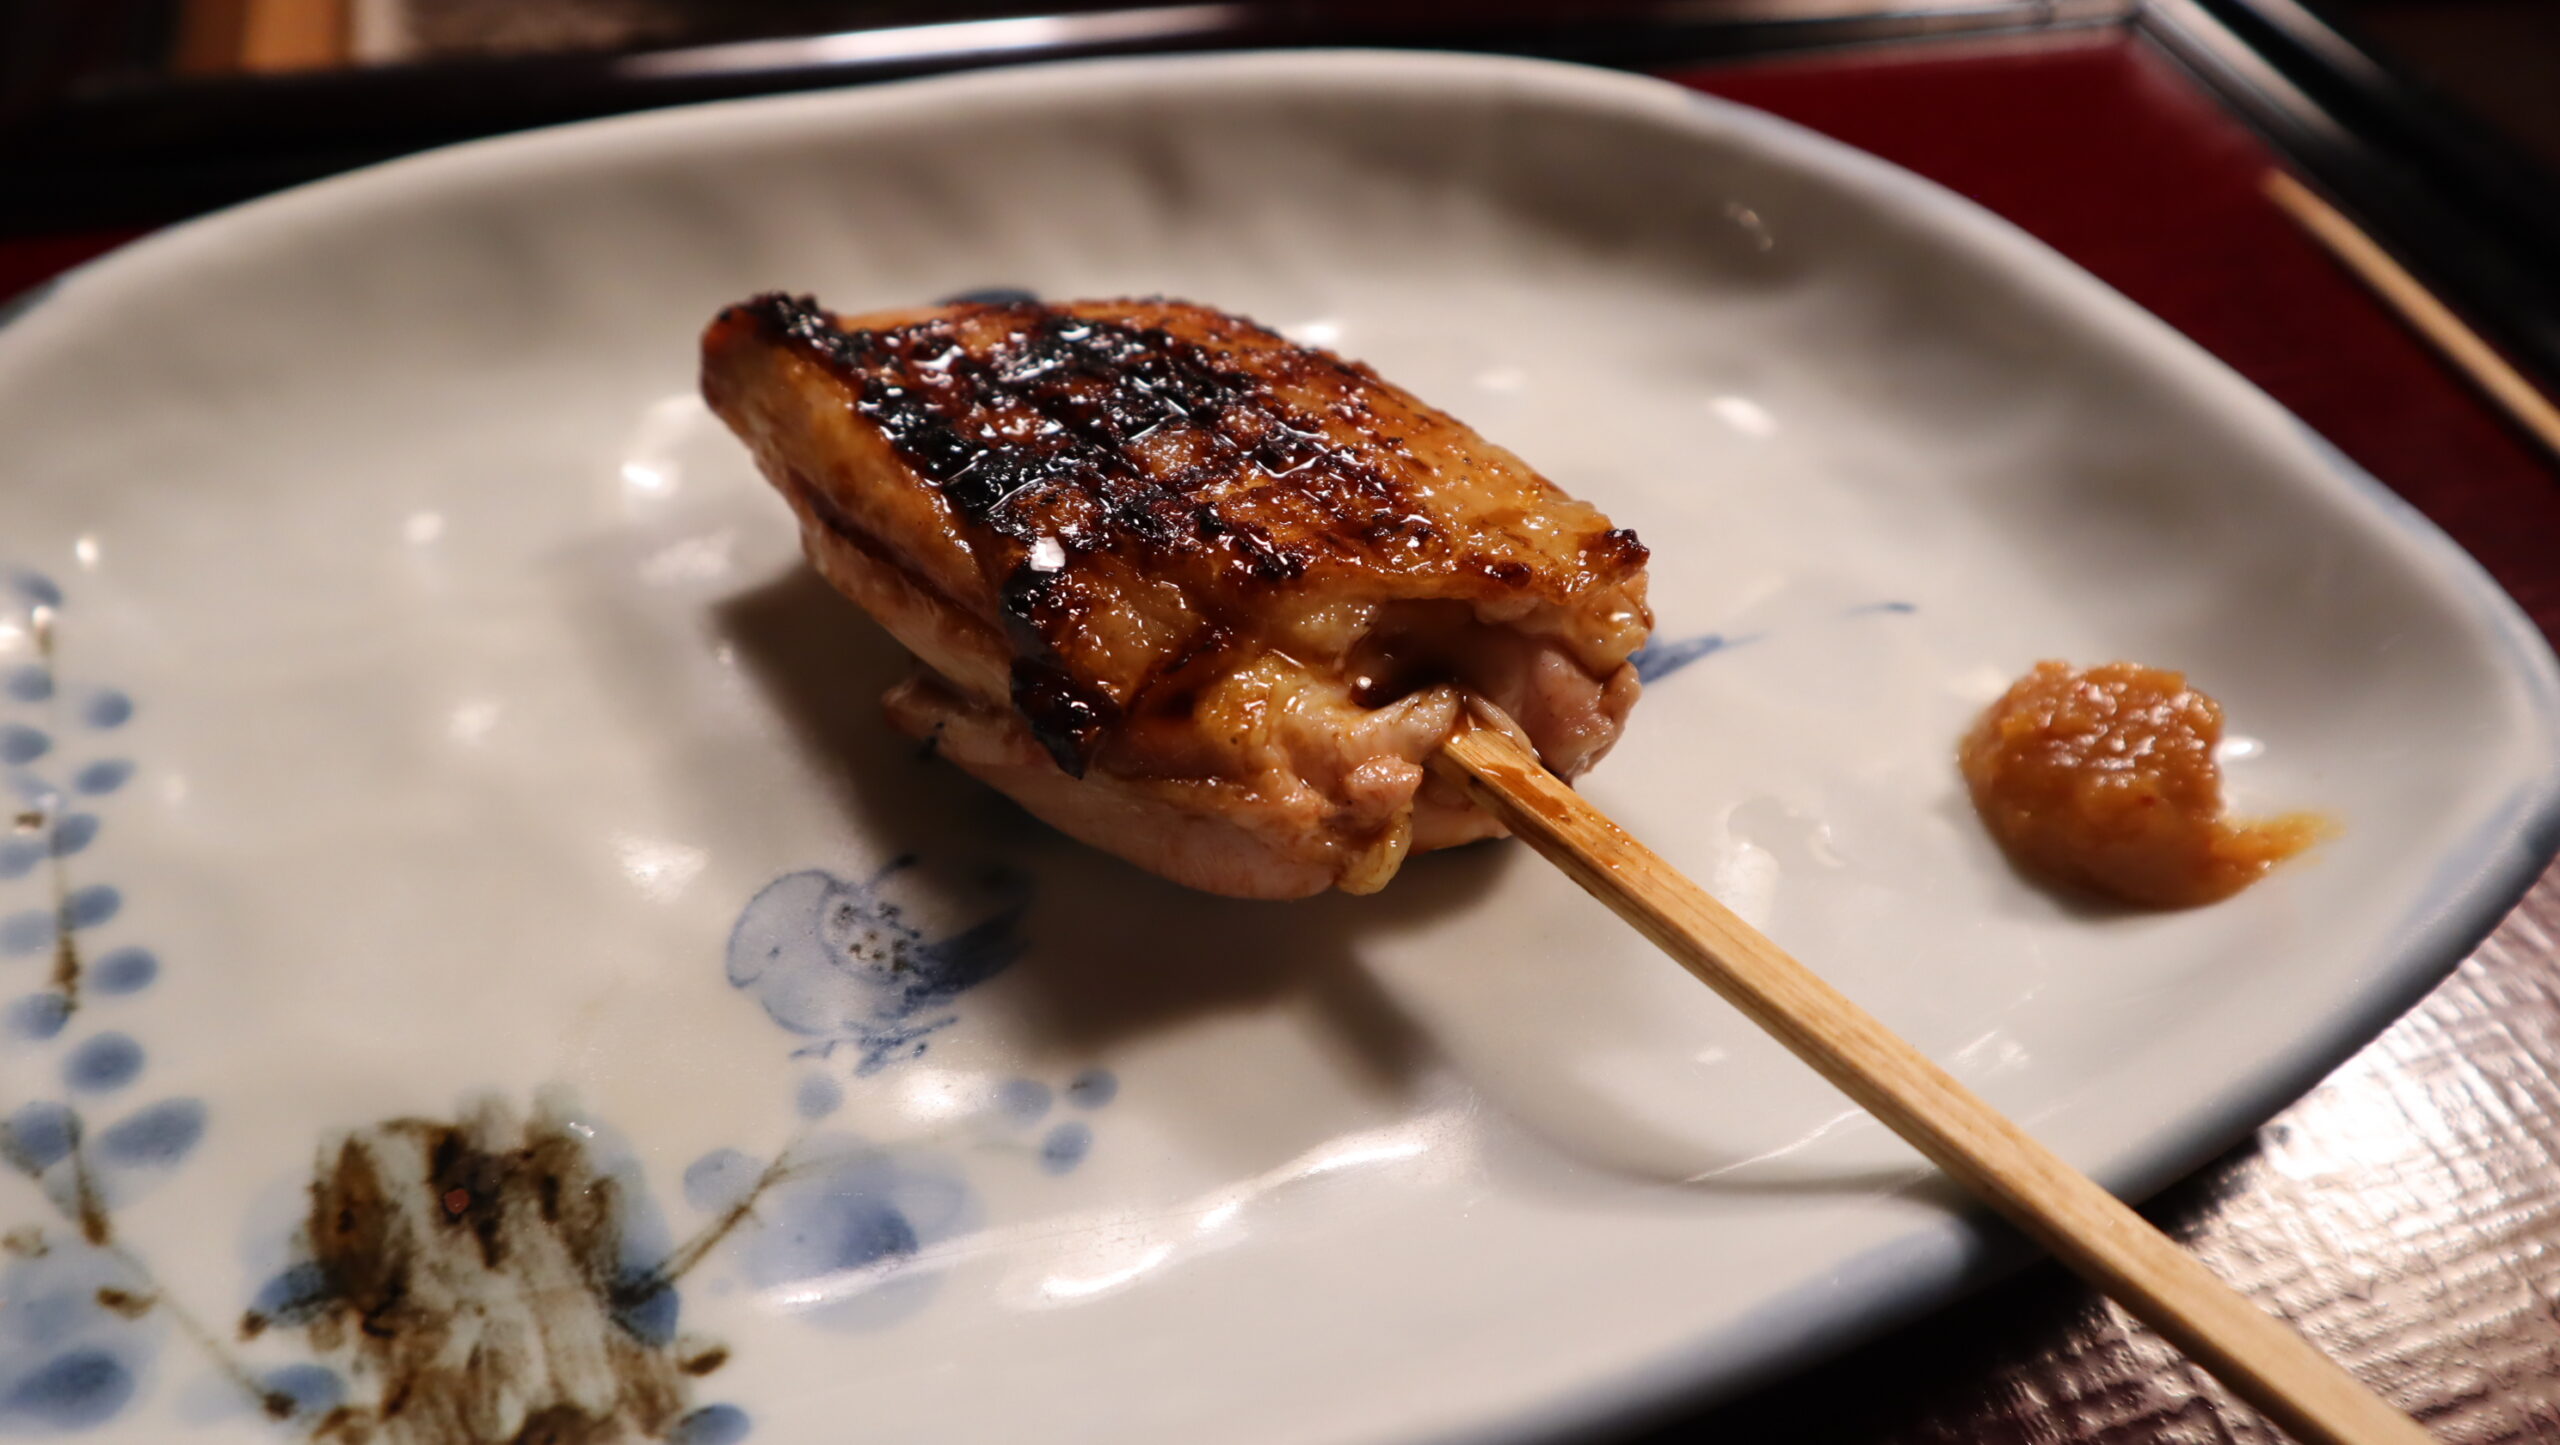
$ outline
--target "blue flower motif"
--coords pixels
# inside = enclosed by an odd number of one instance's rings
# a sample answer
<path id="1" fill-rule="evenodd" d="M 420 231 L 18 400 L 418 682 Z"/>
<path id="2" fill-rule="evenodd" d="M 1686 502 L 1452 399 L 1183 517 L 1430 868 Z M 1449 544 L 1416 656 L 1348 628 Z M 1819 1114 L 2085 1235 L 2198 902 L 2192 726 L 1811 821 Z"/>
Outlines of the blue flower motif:
<path id="1" fill-rule="evenodd" d="M 59 910 L 41 909 L 25 910 L 0 919 L 0 953 L 20 955 L 42 952 L 53 947 L 65 922 L 74 930 L 99 926 L 113 919 L 122 909 L 122 896 L 118 890 L 109 885 L 92 885 L 74 889 L 66 894 Z"/>
<path id="2" fill-rule="evenodd" d="M 116 916 L 122 908 L 121 892 L 110 885 L 98 884 L 73 889 L 66 895 L 62 911 L 73 928 L 89 928 L 104 924 Z"/>
<path id="3" fill-rule="evenodd" d="M 751 901 L 732 930 L 725 969 L 731 985 L 754 994 L 770 1018 L 787 1030 L 816 1040 L 798 1052 L 824 1057 L 847 1045 L 858 1050 L 854 1074 L 864 1076 L 924 1051 L 926 1037 L 957 1020 L 945 1008 L 961 994 L 998 974 L 1021 954 L 1019 927 L 1025 906 L 1014 903 L 958 934 L 932 940 L 905 919 L 903 907 L 884 896 L 883 885 L 913 860 L 900 860 L 866 883 L 852 883 L 816 869 L 793 873 L 770 884 Z"/>
<path id="4" fill-rule="evenodd" d="M 1761 640 L 1765 633 L 1740 634 L 1706 633 L 1651 641 L 1628 657 L 1640 681 L 1648 685 L 1661 682 L 1699 661 L 1723 651 Z M 1850 606 L 1836 615 L 1842 619 L 1887 615 L 1909 615 L 1919 611 L 1914 603 L 1898 600 L 1883 600 Z"/>
<path id="5" fill-rule="evenodd" d="M 63 1352 L 17 1378 L 0 1393 L 0 1428 L 33 1426 L 49 1432 L 85 1429 L 104 1423 L 122 1410 L 134 1394 L 135 1383 L 131 1369 L 114 1354 L 102 1349 L 86 1348 Z"/>
<path id="6" fill-rule="evenodd" d="M 110 924 L 122 914 L 125 897 L 111 884 L 74 882 L 69 860 L 88 854 L 103 831 L 99 814 L 65 810 L 66 791 L 28 765 L 58 757 L 80 795 L 103 796 L 123 787 L 135 768 L 126 758 L 79 758 L 77 724 L 111 730 L 132 718 L 134 701 L 114 688 L 64 688 L 52 646 L 39 659 L 0 671 L 0 702 L 45 708 L 43 727 L 15 719 L 0 724 L 0 776 L 23 810 L 17 829 L 0 838 L 0 881 L 46 872 L 58 892 L 47 907 L 23 907 L 0 917 L 0 954 L 52 954 L 49 983 L 0 1007 L 0 1032 L 21 1044 L 61 1050 L 49 1059 L 73 1103 L 44 1100 L 23 1104 L 0 1123 L 0 1161 L 30 1178 L 58 1219 L 33 1226 L 37 1243 L 0 1266 L 0 1433 L 59 1433 L 90 1428 L 120 1415 L 138 1394 L 164 1326 L 139 1254 L 97 1247 L 115 1231 L 112 1211 L 189 1155 L 206 1131 L 206 1109 L 199 1099 L 166 1099 L 131 1110 L 103 1129 L 93 1128 L 82 1111 L 90 1100 L 130 1086 L 143 1072 L 145 1049 L 127 1033 L 106 1030 L 62 1041 L 89 997 L 141 990 L 158 973 L 149 952 L 127 946 L 84 968 L 75 936 Z M 48 631 L 45 610 L 64 608 L 63 590 L 48 577 L 22 568 L 0 568 L 29 632 L 58 646 L 63 633 Z"/>
<path id="7" fill-rule="evenodd" d="M 12 1001 L 0 1017 L 9 1033 L 29 1041 L 47 1040 L 61 1033 L 71 1014 L 70 998 L 58 990 L 47 989 Z"/>
<path id="8" fill-rule="evenodd" d="M 1053 1174 L 1063 1174 L 1071 1171 L 1081 1163 L 1090 1151 L 1093 1139 L 1090 1127 L 1082 1122 L 1072 1120 L 1055 1125 L 1043 1140 L 1040 1152 L 1040 1162 L 1044 1171 Z"/>
<path id="9" fill-rule="evenodd" d="M 53 741 L 41 730 L 22 724 L 0 725 L 0 761 L 13 765 L 21 765 L 35 761 L 51 751 Z"/>
<path id="10" fill-rule="evenodd" d="M 1629 659 L 1640 681 L 1649 684 L 1659 682 L 1712 654 L 1754 639 L 1748 638 L 1731 638 L 1715 632 L 1693 636 L 1652 642 L 1632 654 Z"/>
<path id="11" fill-rule="evenodd" d="M 14 837 L 0 842 L 0 880 L 14 879 L 25 876 L 31 872 L 52 853 L 49 844 L 42 838 Z"/>
<path id="12" fill-rule="evenodd" d="M 672 1342 L 680 1312 L 680 1300 L 676 1291 L 655 1266 L 627 1264 L 608 1288 L 613 1320 L 637 1342 L 655 1348 Z"/>
<path id="13" fill-rule="evenodd" d="M 813 1075 L 804 1079 L 796 1092 L 795 1109 L 802 1117 L 810 1119 L 824 1118 L 840 1109 L 844 1100 L 843 1087 L 833 1079 L 822 1075 Z"/>
<path id="14" fill-rule="evenodd" d="M 101 823 L 97 815 L 81 813 L 61 817 L 53 824 L 51 850 L 54 856 L 65 857 L 75 855 L 84 850 L 94 841 L 100 831 Z"/>
<path id="15" fill-rule="evenodd" d="M 291 1264 L 258 1289 L 248 1311 L 261 1329 L 274 1325 L 297 1326 L 318 1318 L 335 1303 L 335 1295 L 326 1274 L 317 1263 L 305 1259 Z"/>
<path id="16" fill-rule="evenodd" d="M 1111 1103 L 1118 1094 L 1119 1082 L 1110 1070 L 1096 1066 L 1081 1071 L 1067 1084 L 1065 1092 L 1070 1102 L 1083 1109 L 1099 1109 Z"/>
<path id="17" fill-rule="evenodd" d="M 88 969 L 88 984 L 94 991 L 109 995 L 131 994 L 148 986 L 157 978 L 160 966 L 156 956 L 144 948 L 126 947 L 111 951 L 97 959 Z"/>
<path id="18" fill-rule="evenodd" d="M 688 1166 L 682 1177 L 682 1190 L 687 1201 L 695 1210 L 715 1214 L 731 1209 L 747 1199 L 763 1175 L 763 1165 L 736 1149 L 723 1148 L 707 1153 Z"/>
<path id="19" fill-rule="evenodd" d="M 52 1434 L 93 1428 L 118 1416 L 138 1394 L 138 1381 L 156 1352 L 160 1331 L 152 1318 L 132 1319 L 110 1307 L 109 1302 L 132 1297 L 137 1284 L 126 1265 L 112 1254 L 60 1233 L 48 1233 L 43 1253 L 13 1257 L 0 1272 L 0 1297 L 9 1303 L 0 1313 L 0 1434 Z"/>
<path id="20" fill-rule="evenodd" d="M 295 1419 L 305 1419 L 323 1415 L 343 1401 L 347 1393 L 346 1381 L 334 1370 L 316 1363 L 297 1363 L 270 1371 L 260 1381 L 261 1389 L 289 1404 Z"/>
<path id="21" fill-rule="evenodd" d="M 73 1048 L 63 1064 L 63 1079 L 73 1090 L 95 1092 L 111 1091 L 131 1083 L 141 1072 L 144 1060 L 142 1047 L 127 1034 L 112 1032 L 89 1037 Z"/>
<path id="22" fill-rule="evenodd" d="M 20 1106 L 0 1127 L 0 1154 L 14 1167 L 31 1176 L 39 1175 L 69 1154 L 81 1136 L 79 1117 L 63 1104 L 41 1101 Z"/>
<path id="23" fill-rule="evenodd" d="M 132 1167 L 169 1167 L 183 1160 L 203 1137 L 207 1120 L 207 1107 L 198 1099 L 180 1098 L 161 1101 L 137 1110 L 103 1130 L 98 1137 L 98 1156 L 108 1163 Z"/>
<path id="24" fill-rule="evenodd" d="M 827 1135 L 807 1142 L 787 1176 L 767 1189 L 741 1227 L 737 1243 L 743 1272 L 751 1285 L 784 1293 L 813 1323 L 858 1331 L 892 1324 L 922 1306 L 938 1282 L 935 1274 L 913 1263 L 924 1248 L 976 1228 L 978 1205 L 960 1172 L 945 1161 L 922 1152 L 879 1148 L 847 1135 Z"/>
<path id="25" fill-rule="evenodd" d="M 44 574 L 26 568 L 10 568 L 7 574 L 11 587 L 25 600 L 39 606 L 60 607 L 64 599 L 60 587 Z"/>
<path id="26" fill-rule="evenodd" d="M 734 1405 L 715 1404 L 692 1411 L 678 1420 L 668 1436 L 670 1445 L 737 1445 L 751 1433 L 751 1421 L 745 1412 Z"/>

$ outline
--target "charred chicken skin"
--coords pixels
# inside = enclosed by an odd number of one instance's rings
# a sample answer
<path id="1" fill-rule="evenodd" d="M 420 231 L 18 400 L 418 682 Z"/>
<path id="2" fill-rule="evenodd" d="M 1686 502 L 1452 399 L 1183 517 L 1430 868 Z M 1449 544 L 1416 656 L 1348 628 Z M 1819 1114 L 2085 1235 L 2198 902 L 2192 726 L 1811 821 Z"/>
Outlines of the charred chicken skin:
<path id="1" fill-rule="evenodd" d="M 914 653 L 919 666 L 886 697 L 890 721 L 1065 832 L 1186 885 L 1239 897 L 1282 898 L 1383 887 L 1411 851 L 1451 846 L 1501 831 L 1425 766 L 1476 693 L 1509 714 L 1553 771 L 1570 779 L 1595 764 L 1616 739 L 1639 689 L 1629 658 L 1648 636 L 1643 545 L 1506 452 L 1362 366 L 1209 308 L 1166 300 L 956 305 L 837 318 L 807 299 L 773 294 L 725 309 L 703 336 L 703 393 L 795 510 L 814 566 Z"/>

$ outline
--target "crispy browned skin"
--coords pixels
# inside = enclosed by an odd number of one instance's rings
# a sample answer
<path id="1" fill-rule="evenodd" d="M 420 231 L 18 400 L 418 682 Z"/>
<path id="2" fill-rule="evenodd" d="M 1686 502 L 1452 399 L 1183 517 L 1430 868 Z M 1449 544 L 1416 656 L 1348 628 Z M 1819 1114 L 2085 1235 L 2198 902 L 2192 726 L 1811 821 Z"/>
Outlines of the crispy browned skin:
<path id="1" fill-rule="evenodd" d="M 771 294 L 723 311 L 704 336 L 704 393 L 799 512 L 814 560 L 938 674 L 892 713 L 922 731 L 970 721 L 987 747 L 957 759 L 1031 804 L 1076 778 L 1142 792 L 1151 805 L 1220 819 L 1313 870 L 1219 890 L 1278 894 L 1344 880 L 1361 850 L 1425 809 L 1420 847 L 1492 831 L 1454 798 L 1425 790 L 1417 764 L 1445 733 L 1456 684 L 1495 695 L 1568 776 L 1604 752 L 1635 693 L 1627 656 L 1647 635 L 1642 545 L 1510 455 L 1361 366 L 1208 308 L 1162 300 L 954 306 L 837 320 L 806 299 Z M 1054 784 L 1022 772 L 1033 760 L 999 757 L 1006 705 L 1057 772 Z M 1273 766 L 1316 790 L 1306 807 L 1279 808 Z M 1414 769 L 1383 793 L 1361 765 L 1389 755 Z M 1367 735 L 1394 736 L 1344 744 L 1367 755 L 1308 758 L 1328 738 Z M 1314 828 L 1325 847 L 1295 850 L 1277 830 Z M 1094 838 L 1151 866 L 1147 848 Z M 1308 726 L 1281 726 L 1274 711 L 1308 713 Z"/>

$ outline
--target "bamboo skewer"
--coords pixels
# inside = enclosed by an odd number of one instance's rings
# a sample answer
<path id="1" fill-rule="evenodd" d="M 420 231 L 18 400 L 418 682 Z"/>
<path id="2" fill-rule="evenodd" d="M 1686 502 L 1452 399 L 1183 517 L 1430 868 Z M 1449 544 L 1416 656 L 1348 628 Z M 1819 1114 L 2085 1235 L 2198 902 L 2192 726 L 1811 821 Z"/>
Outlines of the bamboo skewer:
<path id="1" fill-rule="evenodd" d="M 2264 193 L 2364 282 L 2524 430 L 2560 459 L 2560 409 L 2352 221 L 2287 173 L 2270 170 L 2263 181 Z"/>
<path id="2" fill-rule="evenodd" d="M 2426 1445 L 2430 1437 L 2283 1323 L 2259 1309 L 2119 1200 L 2070 1166 L 1656 855 L 1544 768 L 1533 751 L 1499 727 L 1475 721 L 1447 742 L 1433 763 L 1527 843 L 1944 1170 L 2307 1445 Z"/>

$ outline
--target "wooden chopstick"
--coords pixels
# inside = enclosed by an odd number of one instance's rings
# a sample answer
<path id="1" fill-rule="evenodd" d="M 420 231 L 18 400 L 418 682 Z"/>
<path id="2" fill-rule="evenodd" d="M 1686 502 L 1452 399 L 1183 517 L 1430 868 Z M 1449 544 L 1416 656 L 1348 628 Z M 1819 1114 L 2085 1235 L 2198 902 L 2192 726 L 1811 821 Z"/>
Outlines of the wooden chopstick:
<path id="1" fill-rule="evenodd" d="M 2287 173 L 2269 170 L 2261 186 L 2265 194 L 2374 291 L 2516 423 L 2560 459 L 2560 409 L 2351 220 Z"/>
<path id="2" fill-rule="evenodd" d="M 1624 831 L 1545 768 L 1533 751 L 1498 727 L 1479 722 L 1463 726 L 1433 761 L 1522 839 L 1953 1177 L 2308 1445 L 2425 1445 L 2429 1436 L 2293 1331 L 2239 1295 L 2139 1215 L 2066 1163 Z"/>
<path id="3" fill-rule="evenodd" d="M 183 0 L 178 7 L 177 68 L 189 73 L 269 73 L 330 68 L 345 64 L 350 54 L 353 0 Z"/>

